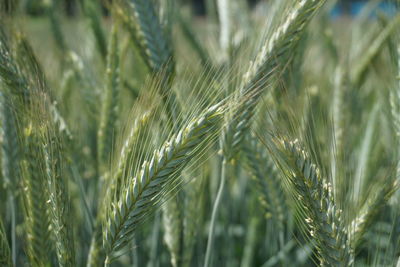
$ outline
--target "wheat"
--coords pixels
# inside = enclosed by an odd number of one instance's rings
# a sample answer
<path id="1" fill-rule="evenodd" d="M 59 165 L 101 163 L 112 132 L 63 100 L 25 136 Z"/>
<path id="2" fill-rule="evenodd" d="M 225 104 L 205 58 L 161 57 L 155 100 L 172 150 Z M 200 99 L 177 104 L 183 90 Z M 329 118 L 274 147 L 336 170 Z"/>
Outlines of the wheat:
<path id="1" fill-rule="evenodd" d="M 283 195 L 281 182 L 279 174 L 274 163 L 267 153 L 265 147 L 254 137 L 249 137 L 243 150 L 246 157 L 246 164 L 251 174 L 255 180 L 259 191 L 260 191 L 262 203 L 266 210 L 276 221 L 277 227 L 282 231 L 285 223 L 286 217 L 285 211 L 287 210 L 286 201 Z"/>
<path id="2" fill-rule="evenodd" d="M 163 224 L 165 233 L 164 234 L 164 239 L 166 243 L 171 254 L 171 262 L 172 266 L 177 267 L 182 265 L 182 256 L 184 248 L 184 240 L 183 233 L 185 228 L 183 223 L 184 219 L 184 211 L 181 203 L 183 199 L 182 193 L 178 193 L 178 195 L 167 201 L 163 206 Z"/>
<path id="3" fill-rule="evenodd" d="M 160 198 L 177 180 L 182 170 L 196 154 L 199 150 L 199 146 L 203 143 L 203 139 L 215 133 L 218 124 L 221 119 L 222 112 L 221 107 L 217 105 L 210 108 L 204 113 L 200 117 L 192 119 L 186 126 L 164 144 L 160 149 L 155 151 L 152 157 L 149 161 L 145 161 L 140 171 L 128 184 L 121 193 L 121 197 L 116 204 L 111 207 L 104 229 L 104 244 L 106 248 L 108 257 L 110 257 L 112 252 L 116 251 L 122 248 L 132 239 L 132 235 L 137 225 Z"/>
<path id="4" fill-rule="evenodd" d="M 174 64 L 172 57 L 172 52 L 164 31 L 154 8 L 152 1 L 142 0 L 135 0 L 128 3 L 124 0 L 119 0 L 117 3 L 117 12 L 122 18 L 122 19 L 134 35 L 134 39 L 140 47 L 140 51 L 146 63 L 152 72 L 157 73 L 164 72 L 163 79 L 170 80 L 173 74 Z M 133 17 L 127 12 L 132 9 Z M 131 28 L 132 19 L 134 22 L 134 29 Z"/>
<path id="5" fill-rule="evenodd" d="M 29 125 L 24 132 L 24 137 L 26 144 L 26 149 L 24 155 L 24 192 L 26 216 L 27 238 L 28 253 L 31 263 L 35 266 L 44 266 L 49 263 L 50 239 L 50 232 L 49 227 L 50 225 L 47 206 L 47 199 L 48 193 L 46 189 L 46 182 L 44 174 L 44 169 L 45 171 L 43 151 L 39 145 L 37 133 L 32 129 L 32 125 Z"/>
<path id="6" fill-rule="evenodd" d="M 266 85 L 273 82 L 272 77 L 277 71 L 277 66 L 281 67 L 286 64 L 286 60 L 290 58 L 291 50 L 299 40 L 306 26 L 317 11 L 323 4 L 325 0 L 302 0 L 297 2 L 290 11 L 286 20 L 282 22 L 271 37 L 267 41 L 258 53 L 254 61 L 250 63 L 247 72 L 245 73 L 238 89 L 240 97 L 244 103 L 232 120 L 228 123 L 223 135 L 223 144 L 224 154 L 229 161 L 235 154 L 243 139 L 246 131 L 248 130 L 255 107 L 259 100 L 265 86 Z"/>
<path id="7" fill-rule="evenodd" d="M 60 146 L 60 142 L 55 135 L 50 132 L 46 143 L 46 140 L 43 145 L 44 160 L 48 186 L 50 210 L 52 225 L 52 232 L 54 233 L 58 260 L 60 266 L 76 266 L 75 261 L 75 253 L 73 236 L 71 223 L 68 221 L 71 215 L 70 208 L 70 203 L 68 195 L 68 189 L 63 168 L 63 159 L 61 155 L 63 150 Z"/>
<path id="8" fill-rule="evenodd" d="M 310 235 L 315 242 L 318 251 L 318 255 L 321 265 L 336 266 L 347 266 L 353 262 L 353 256 L 349 243 L 342 216 L 342 211 L 337 208 L 332 193 L 332 189 L 330 183 L 322 179 L 319 169 L 312 163 L 307 154 L 300 146 L 297 140 L 293 142 L 282 139 L 276 142 L 278 152 L 282 155 L 277 155 L 287 167 L 282 167 L 284 174 L 292 195 L 297 200 L 296 204 L 300 210 L 299 214 L 304 222 Z"/>
<path id="9" fill-rule="evenodd" d="M 363 237 L 367 230 L 373 224 L 376 219 L 377 215 L 382 211 L 382 209 L 387 203 L 390 198 L 398 189 L 398 182 L 399 181 L 395 180 L 391 182 L 386 182 L 378 191 L 372 194 L 366 201 L 357 214 L 356 218 L 351 221 L 349 228 L 349 232 L 351 235 L 351 239 L 352 247 L 355 249 L 359 248 L 361 242 Z"/>
<path id="10" fill-rule="evenodd" d="M 9 187 L 15 189 L 17 185 L 19 178 L 19 161 L 21 157 L 20 153 L 15 114 L 12 110 L 12 106 L 11 103 L 7 102 L 5 97 L 3 93 L 0 93 L 0 106 L 1 110 L 0 114 L 1 118 L 1 125 L 2 149 L 1 166 L 2 176 L 4 180 L 4 187 L 7 188 Z"/>
<path id="11" fill-rule="evenodd" d="M 197 16 L 190 1 L 125 0 L 107 1 L 101 5 L 95 0 L 68 1 L 65 7 L 56 1 L 1 0 L 0 54 L 0 266 L 175 266 L 300 266 L 389 266 L 398 261 L 399 232 L 398 227 L 400 106 L 398 13 L 375 12 L 379 1 L 369 1 L 360 15 L 347 14 L 337 17 L 331 11 L 337 1 L 315 0 L 280 0 L 258 1 L 248 9 L 246 0 L 206 0 L 207 16 Z"/>
<path id="12" fill-rule="evenodd" d="M 325 1 L 323 0 L 303 0 L 296 2 L 295 6 L 289 12 L 288 19 L 284 21 L 267 41 L 258 53 L 254 62 L 251 62 L 247 71 L 243 77 L 237 90 L 238 97 L 242 103 L 239 109 L 235 110 L 235 114 L 229 118 L 221 137 L 221 144 L 224 157 L 223 162 L 228 162 L 237 156 L 244 137 L 249 128 L 254 111 L 265 87 L 268 83 L 273 84 L 273 78 L 278 68 L 283 67 L 285 60 L 290 59 L 291 49 L 298 42 L 305 27 L 312 17 Z M 224 172 L 221 171 L 221 180 L 219 192 L 215 203 L 213 209 L 209 234 L 209 239 L 206 252 L 205 267 L 209 267 L 213 241 L 213 227 L 222 193 L 225 181 Z M 222 170 L 226 169 L 223 166 Z"/>
<path id="13" fill-rule="evenodd" d="M 102 163 L 106 163 L 111 153 L 113 142 L 113 136 L 115 136 L 116 122 L 118 115 L 118 109 L 119 83 L 119 61 L 118 40 L 117 36 L 118 32 L 115 24 L 112 30 L 108 56 L 107 60 L 106 77 L 106 84 L 103 97 L 102 110 L 98 134 L 98 143 L 99 159 Z"/>

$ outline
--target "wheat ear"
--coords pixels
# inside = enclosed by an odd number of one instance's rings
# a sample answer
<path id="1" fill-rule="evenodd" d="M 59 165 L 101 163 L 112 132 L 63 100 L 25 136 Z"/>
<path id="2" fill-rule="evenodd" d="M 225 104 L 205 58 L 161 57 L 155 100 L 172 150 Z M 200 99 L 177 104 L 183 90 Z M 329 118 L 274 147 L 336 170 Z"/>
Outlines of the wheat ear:
<path id="1" fill-rule="evenodd" d="M 119 80 L 120 79 L 119 72 L 119 63 L 118 36 L 117 26 L 113 24 L 111 35 L 111 39 L 109 43 L 109 53 L 107 58 L 106 79 L 106 84 L 103 99 L 101 116 L 98 134 L 98 146 L 99 160 L 102 164 L 106 163 L 111 153 L 113 142 L 113 137 L 116 133 L 114 132 L 116 128 L 115 126 L 117 118 L 118 112 Z"/>
<path id="2" fill-rule="evenodd" d="M 228 122 L 223 134 L 223 146 L 224 154 L 228 160 L 235 155 L 245 135 L 244 133 L 249 129 L 250 123 L 256 106 L 266 84 L 270 82 L 276 72 L 277 67 L 281 67 L 286 64 L 291 55 L 291 48 L 299 41 L 306 26 L 314 15 L 326 0 L 301 0 L 296 2 L 290 11 L 286 19 L 266 42 L 257 55 L 253 63 L 252 61 L 249 67 L 243 78 L 238 91 L 239 97 L 243 100 L 243 104 L 237 111 L 233 119 Z"/>
<path id="3" fill-rule="evenodd" d="M 163 28 L 157 15 L 152 1 L 142 0 L 134 0 L 132 1 L 120 0 L 117 3 L 116 15 L 117 13 L 128 27 L 128 28 L 132 28 L 132 19 L 127 11 L 131 8 L 133 11 L 134 29 L 131 29 L 131 33 L 134 35 L 133 38 L 137 43 L 139 45 L 142 56 L 151 71 L 155 73 L 164 72 L 167 80 L 171 79 L 174 69 L 174 65 L 172 57 L 172 50 L 169 43 Z"/>
<path id="4" fill-rule="evenodd" d="M 52 119 L 61 134 L 65 135 L 67 139 L 72 139 L 72 136 L 62 116 L 58 109 L 55 101 L 51 100 L 51 96 L 45 80 L 44 74 L 34 54 L 32 49 L 27 41 L 23 36 L 19 36 L 18 41 L 19 61 L 12 57 L 12 53 L 8 45 L 8 41 L 2 28 L 0 28 L 0 80 L 5 84 L 8 95 L 13 97 L 14 101 L 18 102 L 23 107 L 27 106 L 24 104 L 32 103 L 32 96 L 39 92 L 43 93 L 47 96 L 46 98 L 49 102 L 49 108 L 52 115 Z"/>
<path id="5" fill-rule="evenodd" d="M 318 254 L 317 256 L 320 261 L 321 265 L 334 266 L 347 266 L 353 262 L 353 254 L 350 247 L 342 216 L 342 212 L 336 206 L 332 193 L 331 185 L 321 177 L 320 171 L 315 164 L 313 164 L 308 155 L 300 146 L 298 141 L 291 142 L 284 139 L 281 139 L 276 142 L 276 146 L 278 153 L 277 158 L 281 160 L 280 165 L 285 176 L 285 181 L 288 185 L 288 192 L 294 197 L 301 218 L 307 229 L 309 234 L 315 242 Z"/>
<path id="6" fill-rule="evenodd" d="M 133 161 L 135 164 L 140 159 L 139 155 L 141 150 L 140 148 L 140 142 L 146 133 L 152 120 L 150 119 L 154 112 L 152 109 L 144 113 L 140 117 L 136 119 L 127 136 L 126 137 L 119 154 L 116 168 L 114 172 L 107 176 L 110 178 L 106 180 L 107 186 L 104 199 L 102 199 L 100 203 L 102 203 L 96 219 L 96 223 L 91 242 L 87 265 L 88 267 L 101 265 L 104 261 L 105 257 L 105 252 L 102 243 L 102 235 L 101 222 L 104 218 L 104 214 L 106 207 L 105 203 L 112 203 L 113 201 L 117 201 L 121 193 L 122 188 L 127 182 L 127 177 L 130 177 L 131 169 L 130 167 Z"/>
<path id="7" fill-rule="evenodd" d="M 43 152 L 40 146 L 38 146 L 39 142 L 37 134 L 32 128 L 31 124 L 25 128 L 24 134 L 25 146 L 24 160 L 23 164 L 25 168 L 23 173 L 24 181 L 24 195 L 26 215 L 27 238 L 28 254 L 30 262 L 33 266 L 46 266 L 49 262 L 50 240 L 50 232 L 49 227 L 50 225 L 47 206 L 48 195 L 46 181 L 44 175 L 45 165 Z"/>
<path id="8" fill-rule="evenodd" d="M 68 194 L 68 189 L 67 182 L 65 179 L 65 174 L 63 171 L 63 163 L 61 141 L 57 139 L 55 135 L 50 133 L 43 145 L 44 158 L 45 162 L 45 171 L 47 175 L 47 182 L 49 195 L 50 215 L 51 223 L 55 241 L 58 261 L 60 266 L 71 267 L 76 266 L 75 261 L 75 251 L 74 244 L 71 221 L 70 220 L 70 202 Z"/>
<path id="9" fill-rule="evenodd" d="M 12 103 L 8 102 L 4 94 L 0 92 L 0 116 L 2 144 L 1 145 L 2 154 L 1 161 L 1 166 L 2 176 L 4 180 L 4 187 L 7 188 L 15 189 L 18 183 L 19 177 L 19 163 L 21 158 L 20 151 L 20 145 L 18 139 L 16 120 L 14 112 L 12 110 Z"/>
<path id="10" fill-rule="evenodd" d="M 183 191 L 179 191 L 177 195 L 168 200 L 163 206 L 163 217 L 164 235 L 164 239 L 167 246 L 170 252 L 171 256 L 171 263 L 173 267 L 178 267 L 182 265 L 182 256 L 184 248 L 184 238 L 183 234 L 184 230 L 184 212 L 182 202 L 184 199 Z"/>
<path id="11" fill-rule="evenodd" d="M 202 176 L 198 176 L 186 186 L 184 190 L 185 196 L 184 214 L 183 223 L 184 228 L 183 231 L 183 242 L 184 246 L 181 264 L 182 267 L 187 267 L 191 266 L 191 262 L 195 243 L 197 239 L 196 238 L 200 233 L 199 226 L 200 226 L 204 216 L 204 192 L 205 180 Z"/>
<path id="12" fill-rule="evenodd" d="M 282 231 L 285 224 L 286 216 L 285 211 L 287 210 L 286 201 L 283 194 L 281 181 L 280 178 L 279 173 L 272 159 L 267 153 L 265 146 L 253 136 L 249 137 L 243 149 L 244 154 L 246 158 L 246 164 L 252 176 L 255 180 L 260 194 L 261 201 L 267 212 L 271 214 L 271 215 L 277 223 L 278 228 Z"/>
<path id="13" fill-rule="evenodd" d="M 159 83 L 160 93 L 163 97 L 166 110 L 170 119 L 168 123 L 173 123 L 178 121 L 180 112 L 179 108 L 176 104 L 176 94 L 171 90 L 171 86 L 175 72 L 175 66 L 172 49 L 166 32 L 161 23 L 152 1 L 144 0 L 135 0 L 131 1 L 123 0 L 116 1 L 115 11 L 129 31 L 133 37 L 134 42 L 138 45 L 140 52 L 152 75 Z M 133 16 L 129 13 L 130 9 Z"/>
<path id="14" fill-rule="evenodd" d="M 263 92 L 264 87 L 268 82 L 272 82 L 277 67 L 284 65 L 285 59 L 290 58 L 290 54 L 291 49 L 299 40 L 306 26 L 316 12 L 323 4 L 326 0 L 302 0 L 296 1 L 296 5 L 290 12 L 287 19 L 278 27 L 276 32 L 271 36 L 258 53 L 254 62 L 251 62 L 249 67 L 243 78 L 240 86 L 237 92 L 242 103 L 236 111 L 235 109 L 235 115 L 227 120 L 228 121 L 222 133 L 221 140 L 221 145 L 224 157 L 222 161 L 225 164 L 231 160 L 234 156 L 239 154 L 239 149 L 245 135 L 248 130 L 257 104 Z M 206 250 L 205 267 L 209 267 L 212 250 L 214 225 L 219 204 L 225 181 L 224 172 L 221 171 L 221 178 L 220 187 L 214 204 L 209 232 L 208 242 Z M 224 166 L 221 170 L 225 170 Z"/>
<path id="15" fill-rule="evenodd" d="M 165 194 L 170 191 L 172 186 L 176 183 L 182 170 L 199 151 L 204 140 L 208 137 L 215 135 L 224 110 L 219 104 L 210 108 L 200 116 L 193 119 L 183 128 L 163 145 L 160 149 L 155 151 L 151 159 L 144 162 L 140 171 L 133 178 L 129 180 L 129 184 L 121 191 L 121 196 L 117 203 L 113 204 L 108 213 L 104 228 L 104 235 L 103 242 L 107 252 L 108 258 L 110 258 L 112 253 L 122 248 L 131 241 L 133 232 L 137 226 L 160 199 Z"/>
<path id="16" fill-rule="evenodd" d="M 352 220 L 350 224 L 349 231 L 352 248 L 356 250 L 360 245 L 362 238 L 371 225 L 373 224 L 376 217 L 391 197 L 398 189 L 399 185 L 397 180 L 390 181 L 392 182 L 387 182 L 376 192 L 370 197 L 367 200 L 361 208 L 357 215 L 355 219 Z"/>

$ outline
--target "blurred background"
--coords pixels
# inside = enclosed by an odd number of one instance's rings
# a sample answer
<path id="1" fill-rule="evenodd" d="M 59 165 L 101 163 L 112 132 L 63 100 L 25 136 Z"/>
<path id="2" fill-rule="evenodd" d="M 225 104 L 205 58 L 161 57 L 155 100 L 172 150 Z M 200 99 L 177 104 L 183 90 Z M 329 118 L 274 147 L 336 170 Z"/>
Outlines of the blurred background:
<path id="1" fill-rule="evenodd" d="M 42 15 L 46 12 L 46 8 L 52 0 L 0 0 L 7 11 L 14 12 L 17 6 L 25 13 L 34 16 L 38 16 Z M 368 0 L 339 0 L 334 9 L 333 14 L 334 16 L 341 15 L 349 15 L 353 16 L 358 14 L 367 1 Z M 60 0 L 59 3 L 60 7 L 64 12 L 66 16 L 74 17 L 79 11 L 79 1 L 85 1 L 83 0 Z M 179 0 L 184 4 L 190 4 L 192 7 L 193 13 L 200 16 L 205 15 L 206 11 L 206 2 L 212 0 Z M 391 4 L 393 1 L 389 0 L 380 4 L 379 7 L 381 10 L 388 11 L 393 10 Z M 248 0 L 249 5 L 253 7 L 263 0 Z M 112 0 L 99 0 L 104 7 Z M 108 15 L 105 7 L 104 9 L 104 15 Z"/>

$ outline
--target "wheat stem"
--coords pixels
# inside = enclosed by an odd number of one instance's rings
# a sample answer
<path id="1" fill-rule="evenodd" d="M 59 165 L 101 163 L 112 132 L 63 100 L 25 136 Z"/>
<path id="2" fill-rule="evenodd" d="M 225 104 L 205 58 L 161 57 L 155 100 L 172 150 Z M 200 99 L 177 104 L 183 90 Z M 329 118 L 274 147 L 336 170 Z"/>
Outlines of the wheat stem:
<path id="1" fill-rule="evenodd" d="M 0 265 L 3 266 L 13 266 L 15 265 L 15 261 L 14 260 L 11 251 L 10 253 L 10 248 L 7 239 L 6 232 L 4 228 L 2 220 L 0 218 Z"/>
<path id="2" fill-rule="evenodd" d="M 10 194 L 9 198 L 11 214 L 11 250 L 12 262 L 15 266 L 16 264 L 16 252 L 17 254 L 16 245 L 17 247 L 16 238 L 16 209 L 15 200 L 14 196 Z"/>
<path id="3" fill-rule="evenodd" d="M 225 185 L 226 177 L 226 167 L 227 163 L 226 158 L 222 159 L 221 169 L 221 173 L 220 177 L 221 177 L 220 183 L 216 198 L 214 202 L 210 224 L 209 228 L 207 245 L 205 257 L 204 267 L 209 267 L 211 264 L 211 260 L 213 248 L 214 238 L 214 233 L 217 216 L 221 201 Z"/>
<path id="4" fill-rule="evenodd" d="M 82 9 L 84 14 L 87 18 L 92 31 L 96 41 L 95 43 L 100 54 L 104 61 L 107 57 L 107 47 L 106 36 L 102 27 L 101 26 L 101 8 L 97 2 L 98 1 L 88 0 L 82 0 L 84 1 L 79 1 L 81 4 Z"/>
<path id="5" fill-rule="evenodd" d="M 378 54 L 381 50 L 383 46 L 391 35 L 394 30 L 397 29 L 400 22 L 400 15 L 397 15 L 384 29 L 383 31 L 379 32 L 379 34 L 368 47 L 367 51 L 364 52 L 362 57 L 358 61 L 352 73 L 352 80 L 355 85 L 361 85 L 365 79 L 365 75 L 367 70 L 374 58 L 376 58 Z"/>

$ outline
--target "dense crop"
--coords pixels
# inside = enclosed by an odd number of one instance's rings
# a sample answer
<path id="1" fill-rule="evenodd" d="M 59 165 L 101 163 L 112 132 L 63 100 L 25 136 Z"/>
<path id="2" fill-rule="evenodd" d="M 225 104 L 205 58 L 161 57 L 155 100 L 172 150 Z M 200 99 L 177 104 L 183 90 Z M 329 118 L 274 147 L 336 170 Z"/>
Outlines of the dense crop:
<path id="1" fill-rule="evenodd" d="M 44 2 L 45 13 L 38 17 L 29 17 L 16 6 L 1 5 L 0 32 L 0 266 L 242 266 L 400 266 L 400 194 L 398 190 L 400 174 L 400 14 L 395 3 L 390 13 L 376 12 L 377 1 L 368 2 L 359 16 L 334 18 L 331 13 L 335 0 L 289 0 L 261 1 L 251 9 L 245 0 L 207 0 L 207 14 L 203 19 L 192 15 L 189 6 L 182 1 L 120 0 L 108 1 L 105 13 L 96 0 L 81 0 L 74 18 L 64 18 L 56 0 Z"/>

